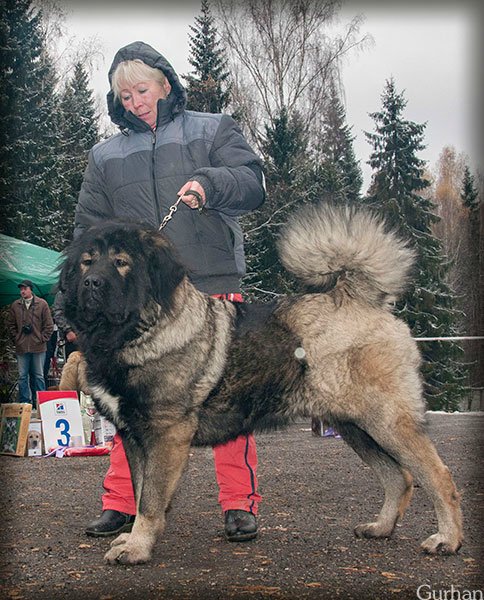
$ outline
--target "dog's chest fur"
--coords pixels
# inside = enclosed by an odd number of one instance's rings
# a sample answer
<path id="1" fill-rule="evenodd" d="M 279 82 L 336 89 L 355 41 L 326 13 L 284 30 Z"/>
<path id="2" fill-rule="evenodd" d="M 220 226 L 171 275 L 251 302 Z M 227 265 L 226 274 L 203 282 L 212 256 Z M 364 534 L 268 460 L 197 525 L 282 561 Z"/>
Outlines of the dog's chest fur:
<path id="1" fill-rule="evenodd" d="M 95 400 L 99 412 L 105 416 L 119 429 L 125 426 L 124 420 L 120 417 L 119 409 L 120 397 L 113 395 L 102 385 L 96 385 L 92 387 L 92 394 Z"/>
<path id="2" fill-rule="evenodd" d="M 118 427 L 131 429 L 147 419 L 158 417 L 168 423 L 182 420 L 187 414 L 195 413 L 224 373 L 227 352 L 233 333 L 235 312 L 231 304 L 198 295 L 186 303 L 175 319 L 159 319 L 138 337 L 110 355 L 98 353 L 87 354 L 92 392 L 99 410 Z"/>

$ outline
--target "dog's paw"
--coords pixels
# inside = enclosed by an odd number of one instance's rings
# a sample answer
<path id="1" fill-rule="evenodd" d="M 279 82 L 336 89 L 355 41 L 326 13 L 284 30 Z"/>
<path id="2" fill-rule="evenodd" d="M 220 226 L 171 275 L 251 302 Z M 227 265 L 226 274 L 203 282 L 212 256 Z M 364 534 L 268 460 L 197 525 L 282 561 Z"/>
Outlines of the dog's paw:
<path id="1" fill-rule="evenodd" d="M 129 539 L 131 534 L 129 533 L 122 533 L 113 540 L 110 544 L 112 546 L 116 546 L 121 544 L 125 544 Z"/>
<path id="2" fill-rule="evenodd" d="M 448 555 L 457 553 L 462 545 L 462 541 L 460 540 L 450 541 L 445 535 L 438 533 L 433 535 L 432 535 L 421 544 L 421 547 L 426 554 L 441 554 Z"/>
<path id="3" fill-rule="evenodd" d="M 151 549 L 149 549 L 145 546 L 141 545 L 135 545 L 126 540 L 125 544 L 121 542 L 116 545 L 113 545 L 109 551 L 104 556 L 105 560 L 110 564 L 117 564 L 132 565 L 145 563 L 149 561 L 151 557 Z"/>
<path id="4" fill-rule="evenodd" d="M 361 524 L 355 527 L 354 531 L 355 535 L 359 538 L 387 538 L 391 536 L 393 531 L 393 527 L 384 526 L 378 522 L 373 522 L 371 523 L 367 523 Z"/>

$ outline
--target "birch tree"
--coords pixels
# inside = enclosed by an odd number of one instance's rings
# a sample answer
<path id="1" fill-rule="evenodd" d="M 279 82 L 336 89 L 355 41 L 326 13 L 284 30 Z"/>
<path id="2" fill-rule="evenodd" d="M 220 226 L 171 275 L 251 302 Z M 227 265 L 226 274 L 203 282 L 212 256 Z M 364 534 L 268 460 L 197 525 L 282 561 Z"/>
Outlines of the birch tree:
<path id="1" fill-rule="evenodd" d="M 321 115 L 328 94 L 329 82 L 333 79 L 337 79 L 342 58 L 350 51 L 368 41 L 368 37 L 358 35 L 362 18 L 356 17 L 338 33 L 335 22 L 341 4 L 340 0 L 215 0 L 214 5 L 218 19 L 219 30 L 227 53 L 233 79 L 232 98 L 238 113 L 242 114 L 244 123 L 252 140 L 259 144 L 264 137 L 264 128 L 267 124 L 271 129 L 285 112 L 289 117 L 296 113 L 304 116 L 304 127 L 311 137 L 317 137 Z"/>

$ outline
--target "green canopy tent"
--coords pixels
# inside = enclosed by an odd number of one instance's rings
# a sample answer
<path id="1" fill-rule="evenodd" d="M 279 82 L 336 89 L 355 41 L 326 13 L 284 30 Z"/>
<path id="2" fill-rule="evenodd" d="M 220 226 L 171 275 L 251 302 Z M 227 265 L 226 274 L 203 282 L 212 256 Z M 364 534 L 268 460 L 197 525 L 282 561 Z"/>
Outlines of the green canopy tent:
<path id="1" fill-rule="evenodd" d="M 24 278 L 32 281 L 34 285 L 33 293 L 43 298 L 50 304 L 54 301 L 55 287 L 58 280 L 58 273 L 57 268 L 62 260 L 62 254 L 58 252 L 0 234 L 0 306 L 4 306 L 9 304 L 19 297 L 18 285 Z"/>

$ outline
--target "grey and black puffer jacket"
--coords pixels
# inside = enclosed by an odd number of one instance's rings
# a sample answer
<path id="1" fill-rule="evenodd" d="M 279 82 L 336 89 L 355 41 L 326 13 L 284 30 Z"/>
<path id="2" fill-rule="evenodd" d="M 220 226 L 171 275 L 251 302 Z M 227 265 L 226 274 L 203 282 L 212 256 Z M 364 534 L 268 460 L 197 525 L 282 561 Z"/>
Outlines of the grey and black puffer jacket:
<path id="1" fill-rule="evenodd" d="M 75 214 L 75 237 L 83 229 L 99 221 L 117 217 L 128 218 L 157 228 L 177 198 L 177 192 L 187 181 L 197 180 L 206 192 L 206 208 L 201 214 L 182 203 L 163 231 L 174 244 L 195 285 L 208 294 L 236 292 L 240 290 L 239 281 L 245 270 L 242 233 L 237 218 L 259 206 L 264 200 L 262 163 L 246 141 L 235 121 L 227 115 L 201 113 L 185 110 L 186 93 L 170 63 L 153 48 L 142 42 L 135 42 L 118 51 L 109 72 L 109 81 L 118 63 L 127 60 L 140 59 L 150 66 L 162 70 L 171 85 L 171 92 L 165 100 L 159 100 L 157 126 L 155 131 L 130 112 L 126 112 L 111 90 L 107 96 L 110 119 L 121 128 L 121 132 L 99 143 L 91 150 Z"/>

